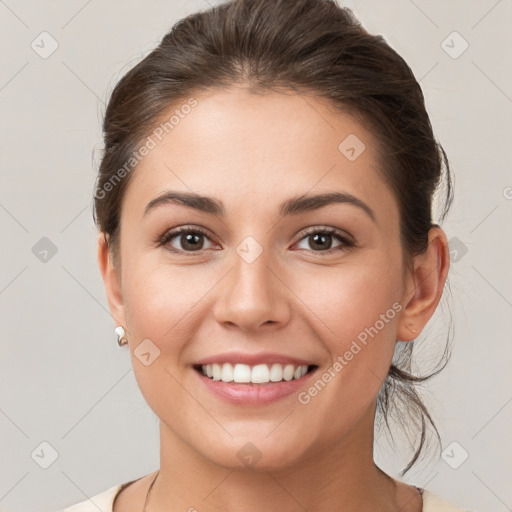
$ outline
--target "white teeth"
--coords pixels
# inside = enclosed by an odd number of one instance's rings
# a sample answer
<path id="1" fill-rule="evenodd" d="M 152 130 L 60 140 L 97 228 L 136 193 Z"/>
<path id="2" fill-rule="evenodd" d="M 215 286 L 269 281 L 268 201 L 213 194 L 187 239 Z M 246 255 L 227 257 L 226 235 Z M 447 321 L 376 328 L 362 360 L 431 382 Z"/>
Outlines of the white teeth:
<path id="1" fill-rule="evenodd" d="M 293 365 L 289 364 L 287 365 L 286 365 L 283 371 L 283 376 L 284 380 L 289 381 L 293 379 L 294 371 L 295 367 Z"/>
<path id="2" fill-rule="evenodd" d="M 213 380 L 221 380 L 221 369 L 220 365 L 216 364 L 212 364 L 211 366 L 212 368 Z M 207 369 L 209 365 L 207 365 Z"/>
<path id="3" fill-rule="evenodd" d="M 234 382 L 243 383 L 247 383 L 251 382 L 251 369 L 248 365 L 242 364 L 236 364 L 234 368 L 233 377 Z"/>
<path id="4" fill-rule="evenodd" d="M 270 375 L 268 366 L 265 364 L 261 364 L 253 367 L 251 373 L 251 382 L 256 383 L 266 383 L 270 381 Z"/>
<path id="5" fill-rule="evenodd" d="M 229 363 L 222 364 L 221 379 L 224 382 L 229 382 L 233 381 L 233 366 Z"/>
<path id="6" fill-rule="evenodd" d="M 250 383 L 260 384 L 272 382 L 290 381 L 294 379 L 299 379 L 307 373 L 308 367 L 307 365 L 296 366 L 291 364 L 284 365 L 276 363 L 271 365 L 263 364 L 259 364 L 252 367 L 245 364 L 235 364 L 225 363 L 223 364 L 212 364 L 202 365 L 201 370 L 204 375 L 214 380 L 222 380 L 223 382 Z"/>
<path id="7" fill-rule="evenodd" d="M 283 380 L 283 369 L 281 364 L 273 364 L 270 369 L 270 381 L 274 382 L 278 382 L 282 380 Z"/>

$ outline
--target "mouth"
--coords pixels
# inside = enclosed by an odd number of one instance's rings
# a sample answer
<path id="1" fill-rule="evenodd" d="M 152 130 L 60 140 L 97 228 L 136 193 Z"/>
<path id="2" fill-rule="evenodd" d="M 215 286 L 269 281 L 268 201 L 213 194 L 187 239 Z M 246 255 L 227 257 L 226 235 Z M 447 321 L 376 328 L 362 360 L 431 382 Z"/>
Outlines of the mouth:
<path id="1" fill-rule="evenodd" d="M 217 363 L 212 364 L 198 364 L 193 366 L 196 371 L 202 376 L 212 381 L 220 381 L 225 383 L 244 384 L 269 385 L 298 380 L 317 369 L 317 365 L 306 365 L 284 364 L 276 363 L 249 365 L 245 364 Z"/>
<path id="2" fill-rule="evenodd" d="M 262 406 L 297 394 L 307 383 L 320 367 L 307 359 L 284 354 L 265 352 L 253 353 L 227 352 L 225 353 L 208 356 L 192 365 L 193 371 L 198 378 L 199 385 L 207 392 L 221 400 L 239 406 Z"/>

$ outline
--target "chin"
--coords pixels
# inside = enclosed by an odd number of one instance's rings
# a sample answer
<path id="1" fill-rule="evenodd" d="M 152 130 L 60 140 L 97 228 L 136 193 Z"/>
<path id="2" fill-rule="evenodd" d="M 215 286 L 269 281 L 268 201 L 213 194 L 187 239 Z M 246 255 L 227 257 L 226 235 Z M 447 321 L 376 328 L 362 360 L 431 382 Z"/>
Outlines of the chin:
<path id="1" fill-rule="evenodd" d="M 246 435 L 242 438 L 236 438 L 219 442 L 219 439 L 212 439 L 205 446 L 197 447 L 197 451 L 212 463 L 218 466 L 231 470 L 246 472 L 263 472 L 283 470 L 288 469 L 300 463 L 307 456 L 301 445 L 302 440 L 296 440 L 288 436 L 286 443 L 273 439 L 265 438 L 266 434 L 260 434 L 252 437 Z"/>

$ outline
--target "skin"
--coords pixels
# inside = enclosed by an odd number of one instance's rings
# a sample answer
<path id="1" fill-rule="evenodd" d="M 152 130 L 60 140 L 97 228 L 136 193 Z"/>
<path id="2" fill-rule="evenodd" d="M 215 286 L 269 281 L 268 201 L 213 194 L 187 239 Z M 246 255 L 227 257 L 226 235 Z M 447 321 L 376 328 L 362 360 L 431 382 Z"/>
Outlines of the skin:
<path id="1" fill-rule="evenodd" d="M 350 116 L 336 112 L 322 99 L 295 93 L 254 95 L 240 85 L 196 94 L 198 105 L 137 165 L 122 202 L 119 261 L 116 267 L 100 232 L 98 239 L 98 258 L 112 316 L 126 330 L 135 376 L 145 399 L 160 420 L 160 473 L 153 487 L 147 509 L 152 512 L 175 510 L 277 512 L 336 510 L 420 512 L 421 498 L 415 489 L 384 474 L 373 462 L 373 431 L 377 394 L 387 374 L 397 340 L 409 341 L 417 337 L 436 309 L 448 271 L 449 255 L 445 233 L 437 227 L 430 229 L 428 250 L 414 258 L 412 271 L 406 270 L 400 238 L 398 203 L 378 171 L 379 161 L 375 136 Z M 397 302 L 403 308 L 306 406 L 298 402 L 296 393 L 266 405 L 248 406 L 226 402 L 204 389 L 191 365 L 202 358 L 231 350 L 254 353 L 268 351 L 304 358 L 319 366 L 316 375 L 324 373 L 361 333 Z M 333 204 L 299 215 L 279 216 L 278 205 L 294 196 L 338 191 L 354 195 L 371 208 L 376 220 L 353 204 Z M 223 218 L 169 202 L 144 215 L 146 204 L 166 190 L 193 192 L 222 200 L 227 213 Z M 115 501 L 115 512 L 140 511 L 155 471 L 125 488 Z M 154 242 L 171 229 L 190 225 L 206 229 L 209 236 L 201 237 L 194 251 L 179 234 L 164 246 Z M 334 236 L 319 246 L 303 232 L 310 227 L 334 227 L 351 236 L 357 246 L 345 247 Z M 349 134 L 355 134 L 367 147 L 355 161 L 349 161 L 337 148 Z M 235 250 L 246 236 L 252 236 L 262 248 L 261 256 L 249 264 Z M 147 367 L 134 356 L 134 350 L 146 338 L 159 348 L 161 354 Z M 262 455 L 255 465 L 247 467 L 238 459 L 237 452 L 250 441 Z M 314 383 L 315 377 L 304 385 L 304 391 Z"/>

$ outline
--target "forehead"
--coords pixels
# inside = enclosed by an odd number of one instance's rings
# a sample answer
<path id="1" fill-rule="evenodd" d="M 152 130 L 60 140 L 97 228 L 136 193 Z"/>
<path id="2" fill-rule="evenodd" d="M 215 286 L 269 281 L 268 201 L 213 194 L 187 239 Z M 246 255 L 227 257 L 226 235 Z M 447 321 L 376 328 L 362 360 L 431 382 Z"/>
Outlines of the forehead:
<path id="1" fill-rule="evenodd" d="M 161 139 L 152 134 L 155 145 L 136 167 L 123 202 L 129 202 L 132 207 L 143 209 L 152 198 L 168 189 L 177 189 L 217 197 L 229 206 L 250 209 L 256 206 L 261 209 L 300 194 L 329 192 L 334 190 L 349 193 L 384 210 L 396 207 L 393 195 L 378 171 L 379 161 L 376 137 L 349 115 L 333 108 L 325 99 L 300 93 L 276 93 L 255 94 L 241 87 L 234 86 L 227 89 L 209 91 L 194 95 L 196 107 L 180 110 L 180 104 L 173 105 L 154 126 L 167 122 L 173 115 L 173 123 Z"/>

